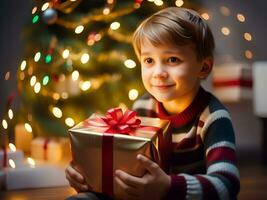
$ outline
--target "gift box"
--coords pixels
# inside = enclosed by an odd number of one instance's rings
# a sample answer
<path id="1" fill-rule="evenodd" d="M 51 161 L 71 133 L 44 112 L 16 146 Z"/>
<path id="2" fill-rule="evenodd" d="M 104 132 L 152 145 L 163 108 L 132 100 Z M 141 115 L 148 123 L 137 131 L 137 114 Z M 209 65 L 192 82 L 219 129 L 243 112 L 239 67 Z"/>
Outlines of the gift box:
<path id="1" fill-rule="evenodd" d="M 227 63 L 229 64 L 224 64 L 213 68 L 212 78 L 214 79 L 212 80 L 213 86 L 213 94 L 218 97 L 221 101 L 226 102 L 237 102 L 243 100 L 252 99 L 252 73 L 251 66 L 245 63 Z"/>
<path id="2" fill-rule="evenodd" d="M 124 114 L 120 108 L 115 108 L 109 110 L 105 116 L 94 115 L 69 130 L 69 136 L 70 136 L 73 160 L 78 169 L 86 179 L 86 182 L 91 190 L 97 192 L 105 193 L 111 196 L 119 197 L 121 192 L 113 179 L 115 170 L 120 169 L 130 174 L 141 178 L 145 173 L 144 169 L 140 165 L 136 158 L 137 154 L 142 154 L 156 162 L 165 170 L 168 168 L 167 161 L 170 155 L 171 137 L 168 130 L 170 121 L 165 120 L 161 120 L 157 118 L 137 117 L 135 112 L 127 110 Z"/>
<path id="3" fill-rule="evenodd" d="M 43 160 L 51 162 L 59 162 L 62 158 L 62 147 L 60 143 L 57 139 L 51 138 L 38 137 L 34 139 L 33 140 L 31 144 L 31 157 L 34 159 L 39 160 Z"/>
<path id="4" fill-rule="evenodd" d="M 4 149 L 0 149 L 0 169 L 4 168 L 8 166 L 8 163 L 10 159 L 15 160 L 18 165 L 22 165 L 23 163 L 24 154 L 23 153 L 21 150 L 14 150 L 16 151 L 11 150 L 8 148 Z"/>
<path id="5" fill-rule="evenodd" d="M 28 132 L 26 129 L 24 124 L 17 124 L 15 127 L 15 144 L 18 149 L 22 150 L 25 154 L 29 154 L 30 152 L 30 148 L 33 137 L 33 136 L 32 132 Z"/>

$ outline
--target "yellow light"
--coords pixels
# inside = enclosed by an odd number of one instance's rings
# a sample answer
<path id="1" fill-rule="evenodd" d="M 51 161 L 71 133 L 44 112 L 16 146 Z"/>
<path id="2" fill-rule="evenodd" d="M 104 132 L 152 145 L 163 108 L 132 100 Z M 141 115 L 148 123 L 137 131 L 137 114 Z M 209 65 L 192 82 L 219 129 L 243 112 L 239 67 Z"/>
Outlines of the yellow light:
<path id="1" fill-rule="evenodd" d="M 85 53 L 81 56 L 81 60 L 82 64 L 86 64 L 89 60 L 90 58 L 89 54 Z"/>
<path id="2" fill-rule="evenodd" d="M 61 82 L 65 81 L 66 77 L 64 74 L 60 74 L 59 77 L 59 81 Z"/>
<path id="3" fill-rule="evenodd" d="M 223 6 L 221 7 L 220 8 L 220 12 L 225 16 L 229 16 L 230 14 L 230 9 L 228 7 L 224 6 Z"/>
<path id="4" fill-rule="evenodd" d="M 208 20 L 210 19 L 210 17 L 208 13 L 205 13 L 201 14 L 201 15 L 203 19 Z"/>
<path id="5" fill-rule="evenodd" d="M 35 167 L 36 163 L 35 164 L 34 158 L 33 160 L 30 156 L 29 158 L 28 156 L 27 161 L 31 167 Z"/>
<path id="6" fill-rule="evenodd" d="M 13 143 L 9 143 L 9 147 L 11 151 L 15 152 L 16 151 L 16 147 Z"/>
<path id="7" fill-rule="evenodd" d="M 34 57 L 34 61 L 37 62 L 39 61 L 41 57 L 41 53 L 39 52 L 37 52 Z"/>
<path id="8" fill-rule="evenodd" d="M 124 61 L 124 64 L 126 67 L 132 69 L 130 68 L 135 68 L 136 67 L 136 63 L 132 60 L 130 59 L 128 59 Z"/>
<path id="9" fill-rule="evenodd" d="M 33 87 L 35 85 L 36 81 L 36 76 L 32 76 L 30 80 L 30 85 Z"/>
<path id="10" fill-rule="evenodd" d="M 75 28 L 75 33 L 78 34 L 82 33 L 83 29 L 84 31 L 84 26 L 80 25 Z"/>
<path id="11" fill-rule="evenodd" d="M 158 6 L 162 6 L 164 2 L 161 0 L 154 0 L 154 4 Z"/>
<path id="12" fill-rule="evenodd" d="M 176 0 L 175 3 L 175 4 L 177 7 L 181 7 L 184 3 L 184 1 L 182 0 Z"/>
<path id="13" fill-rule="evenodd" d="M 128 109 L 126 105 L 124 103 L 120 103 L 119 106 L 123 111 L 126 111 Z"/>
<path id="14" fill-rule="evenodd" d="M 60 95 L 57 93 L 53 93 L 52 97 L 53 97 L 54 100 L 59 100 L 60 99 Z"/>
<path id="15" fill-rule="evenodd" d="M 149 2 L 154 2 L 154 0 L 146 0 Z"/>
<path id="16" fill-rule="evenodd" d="M 60 118 L 62 117 L 62 113 L 61 109 L 57 107 L 53 107 L 52 111 L 55 117 Z"/>
<path id="17" fill-rule="evenodd" d="M 131 89 L 129 92 L 128 97 L 129 95 L 129 99 L 133 101 L 134 100 L 138 97 L 138 90 L 134 89 Z"/>
<path id="18" fill-rule="evenodd" d="M 41 85 L 38 81 L 34 86 L 34 91 L 35 93 L 39 93 L 41 89 Z"/>
<path id="19" fill-rule="evenodd" d="M 33 6 L 32 13 L 33 14 L 35 14 L 37 10 L 37 6 L 35 6 L 34 8 Z"/>
<path id="20" fill-rule="evenodd" d="M 107 0 L 108 5 L 109 4 L 113 4 L 114 2 L 114 0 Z"/>
<path id="21" fill-rule="evenodd" d="M 106 15 L 108 15 L 110 13 L 110 9 L 108 8 L 104 8 L 103 10 L 103 14 Z"/>
<path id="22" fill-rule="evenodd" d="M 10 119 L 13 119 L 13 113 L 12 109 L 9 109 L 8 111 L 8 115 Z"/>
<path id="23" fill-rule="evenodd" d="M 49 2 L 47 2 L 43 4 L 41 10 L 44 11 L 49 7 Z"/>
<path id="24" fill-rule="evenodd" d="M 221 32 L 225 35 L 229 35 L 230 33 L 230 29 L 226 27 L 222 27 L 221 30 Z"/>
<path id="25" fill-rule="evenodd" d="M 28 69 L 28 74 L 31 76 L 33 73 L 33 67 L 31 65 Z"/>
<path id="26" fill-rule="evenodd" d="M 15 168 L 16 166 L 14 160 L 10 159 L 9 160 L 9 164 L 11 168 Z"/>
<path id="27" fill-rule="evenodd" d="M 252 39 L 252 37 L 250 33 L 244 33 L 244 39 L 248 41 L 251 41 Z"/>
<path id="28" fill-rule="evenodd" d="M 245 16 L 242 14 L 238 13 L 237 16 L 238 21 L 243 22 L 245 22 Z"/>
<path id="29" fill-rule="evenodd" d="M 22 72 L 19 74 L 20 80 L 24 80 L 25 76 L 24 72 Z"/>
<path id="30" fill-rule="evenodd" d="M 79 76 L 79 72 L 76 70 L 72 72 L 72 80 L 74 81 L 78 80 Z"/>
<path id="31" fill-rule="evenodd" d="M 5 76 L 5 80 L 9 80 L 10 78 L 10 76 L 11 74 L 9 70 L 8 72 L 6 72 Z"/>
<path id="32" fill-rule="evenodd" d="M 70 127 L 72 127 L 75 123 L 73 119 L 69 117 L 70 118 L 66 118 L 65 121 L 66 125 Z"/>
<path id="33" fill-rule="evenodd" d="M 253 54 L 252 51 L 248 50 L 246 50 L 245 53 L 245 57 L 248 59 L 252 59 L 253 58 Z"/>
<path id="34" fill-rule="evenodd" d="M 115 22 L 111 23 L 110 27 L 112 30 L 116 30 L 120 28 L 120 23 L 118 22 Z"/>
<path id="35" fill-rule="evenodd" d="M 94 37 L 95 41 L 99 41 L 102 37 L 101 34 L 97 33 L 97 35 L 96 33 Z"/>
<path id="36" fill-rule="evenodd" d="M 23 60 L 20 66 L 21 71 L 23 71 L 26 67 L 26 62 L 27 61 Z"/>
<path id="37" fill-rule="evenodd" d="M 67 49 L 65 49 L 62 54 L 62 57 L 65 59 L 69 57 L 70 51 Z"/>
<path id="38" fill-rule="evenodd" d="M 61 96 L 63 99 L 67 99 L 68 97 L 68 93 L 67 92 L 63 92 L 61 95 Z"/>
<path id="39" fill-rule="evenodd" d="M 91 82 L 89 81 L 83 81 L 85 82 L 81 82 L 79 85 L 81 89 L 81 90 L 85 91 L 89 89 L 90 89 L 91 85 Z"/>
<path id="40" fill-rule="evenodd" d="M 29 123 L 25 123 L 24 126 L 27 132 L 32 133 L 32 128 L 30 124 Z"/>
<path id="41" fill-rule="evenodd" d="M 4 129 L 7 129 L 8 128 L 8 124 L 6 120 L 4 118 L 2 121 L 2 125 Z"/>

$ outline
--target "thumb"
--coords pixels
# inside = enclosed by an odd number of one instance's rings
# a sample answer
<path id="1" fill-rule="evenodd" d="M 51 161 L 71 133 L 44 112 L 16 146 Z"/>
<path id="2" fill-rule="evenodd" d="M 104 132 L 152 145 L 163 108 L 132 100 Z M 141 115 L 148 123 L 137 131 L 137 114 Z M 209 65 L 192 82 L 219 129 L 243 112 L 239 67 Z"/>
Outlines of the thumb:
<path id="1" fill-rule="evenodd" d="M 148 158 L 140 154 L 138 154 L 137 157 L 138 160 L 145 169 L 147 169 L 150 174 L 156 174 L 158 173 L 160 169 L 159 165 Z"/>

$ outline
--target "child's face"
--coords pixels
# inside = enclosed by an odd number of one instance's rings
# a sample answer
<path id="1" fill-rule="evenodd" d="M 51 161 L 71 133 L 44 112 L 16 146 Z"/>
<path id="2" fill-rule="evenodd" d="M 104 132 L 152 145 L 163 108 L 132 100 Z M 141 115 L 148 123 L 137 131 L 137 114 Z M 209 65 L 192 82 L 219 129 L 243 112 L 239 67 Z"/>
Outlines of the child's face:
<path id="1" fill-rule="evenodd" d="M 160 46 L 156 47 L 151 44 L 148 40 L 144 40 L 141 46 L 141 54 L 140 58 L 142 71 L 142 77 L 143 83 L 147 91 L 155 97 L 159 101 L 164 103 L 170 101 L 177 100 L 182 97 L 192 94 L 193 91 L 195 94 L 198 89 L 200 84 L 200 73 L 203 63 L 203 62 L 198 60 L 196 54 L 192 45 L 188 45 L 179 47 L 165 46 Z"/>

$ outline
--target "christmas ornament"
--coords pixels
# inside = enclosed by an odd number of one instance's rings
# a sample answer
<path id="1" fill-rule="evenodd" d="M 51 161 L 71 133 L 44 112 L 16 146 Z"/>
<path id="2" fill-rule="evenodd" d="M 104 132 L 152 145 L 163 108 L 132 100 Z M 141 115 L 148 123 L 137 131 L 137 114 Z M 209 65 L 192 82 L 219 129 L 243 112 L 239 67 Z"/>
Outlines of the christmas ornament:
<path id="1" fill-rule="evenodd" d="M 46 9 L 43 13 L 42 17 L 43 21 L 47 24 L 54 24 L 56 21 L 58 17 L 57 11 L 55 9 L 49 8 L 50 9 Z"/>

